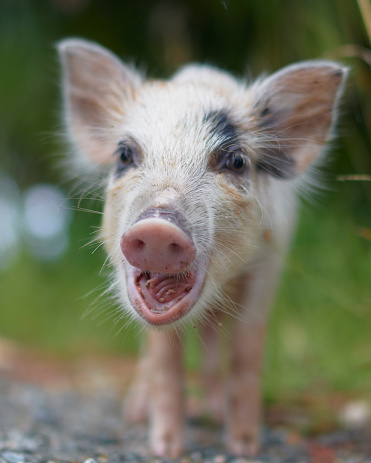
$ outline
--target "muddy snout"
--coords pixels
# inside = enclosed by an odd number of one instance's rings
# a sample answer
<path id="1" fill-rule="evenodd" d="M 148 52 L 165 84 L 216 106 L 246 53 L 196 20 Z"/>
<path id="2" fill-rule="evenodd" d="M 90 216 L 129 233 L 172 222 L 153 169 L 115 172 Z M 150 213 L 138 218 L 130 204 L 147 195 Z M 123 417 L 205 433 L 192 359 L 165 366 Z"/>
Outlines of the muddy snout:
<path id="1" fill-rule="evenodd" d="M 131 265 L 144 271 L 166 274 L 180 273 L 189 269 L 196 256 L 196 249 L 190 234 L 184 225 L 185 221 L 183 217 L 178 213 L 174 211 L 152 209 L 143 214 L 121 237 L 120 245 L 123 254 Z"/>

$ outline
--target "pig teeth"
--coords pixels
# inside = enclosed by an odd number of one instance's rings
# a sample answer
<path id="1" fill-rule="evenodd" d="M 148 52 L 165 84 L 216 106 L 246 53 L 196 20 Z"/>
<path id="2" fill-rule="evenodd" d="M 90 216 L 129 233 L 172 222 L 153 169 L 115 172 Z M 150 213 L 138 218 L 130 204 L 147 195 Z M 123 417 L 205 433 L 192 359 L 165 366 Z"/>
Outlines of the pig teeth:
<path id="1" fill-rule="evenodd" d="M 137 274 L 135 280 L 135 284 L 137 288 L 138 294 L 151 312 L 158 314 L 165 314 L 174 306 L 182 301 L 191 291 L 195 280 L 195 276 L 191 274 L 186 275 L 182 274 L 176 275 L 168 275 L 144 271 Z"/>
<path id="2" fill-rule="evenodd" d="M 148 279 L 145 285 L 146 288 L 149 288 L 150 285 L 153 281 L 153 279 L 149 279 L 149 281 Z"/>
<path id="3" fill-rule="evenodd" d="M 164 308 L 160 308 L 156 307 L 157 308 L 153 308 L 150 310 L 154 313 L 160 314 L 165 313 L 168 309 L 168 308 L 166 305 Z"/>

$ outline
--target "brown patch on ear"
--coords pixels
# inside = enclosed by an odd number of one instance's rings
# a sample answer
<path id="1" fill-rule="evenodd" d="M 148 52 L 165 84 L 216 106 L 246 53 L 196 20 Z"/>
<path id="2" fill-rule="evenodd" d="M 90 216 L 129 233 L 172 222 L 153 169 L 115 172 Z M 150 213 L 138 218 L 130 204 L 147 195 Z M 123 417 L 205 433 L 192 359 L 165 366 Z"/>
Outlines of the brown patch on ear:
<path id="1" fill-rule="evenodd" d="M 273 237 L 272 235 L 272 231 L 269 229 L 264 229 L 263 232 L 262 231 L 264 241 L 269 242 L 271 242 Z"/>
<path id="2" fill-rule="evenodd" d="M 65 115 L 68 132 L 72 140 L 84 156 L 99 164 L 110 162 L 112 155 L 116 148 L 118 140 L 114 140 L 112 136 L 113 129 L 121 123 L 125 113 L 125 107 L 134 97 L 135 90 L 141 83 L 141 77 L 133 70 L 124 65 L 117 57 L 98 45 L 82 40 L 72 39 L 61 42 L 58 47 L 62 62 L 64 82 Z"/>
<path id="3" fill-rule="evenodd" d="M 318 156 L 324 144 L 328 139 L 336 119 L 336 106 L 342 91 L 342 83 L 347 71 L 336 63 L 319 61 L 290 66 L 268 78 L 261 84 L 260 93 L 261 97 L 257 100 L 255 110 L 259 115 L 256 120 L 258 127 L 264 131 L 269 147 L 262 151 L 258 165 L 263 165 L 262 169 L 280 178 L 289 178 L 293 175 L 302 173 L 313 163 Z M 279 171 L 277 167 L 277 161 L 285 161 L 279 163 Z"/>

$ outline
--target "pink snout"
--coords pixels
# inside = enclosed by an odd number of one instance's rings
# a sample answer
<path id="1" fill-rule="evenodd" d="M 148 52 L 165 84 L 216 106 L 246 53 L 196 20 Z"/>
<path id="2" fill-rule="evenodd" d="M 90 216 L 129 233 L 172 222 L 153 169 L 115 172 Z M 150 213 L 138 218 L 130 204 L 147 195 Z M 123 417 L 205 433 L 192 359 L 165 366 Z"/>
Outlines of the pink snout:
<path id="1" fill-rule="evenodd" d="M 179 273 L 187 270 L 195 259 L 196 253 L 196 248 L 190 237 L 175 224 L 165 219 L 156 217 L 152 217 L 138 221 L 127 231 L 122 235 L 120 243 L 121 249 L 128 262 L 133 266 L 146 271 L 167 274 Z"/>

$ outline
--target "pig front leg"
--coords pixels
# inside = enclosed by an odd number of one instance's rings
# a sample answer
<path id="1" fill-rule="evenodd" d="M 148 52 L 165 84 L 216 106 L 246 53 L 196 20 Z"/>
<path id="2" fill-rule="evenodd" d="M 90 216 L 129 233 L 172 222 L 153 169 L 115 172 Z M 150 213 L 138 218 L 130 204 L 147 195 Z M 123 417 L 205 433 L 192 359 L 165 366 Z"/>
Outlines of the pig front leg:
<path id="1" fill-rule="evenodd" d="M 124 416 L 129 422 L 134 423 L 144 422 L 148 420 L 150 387 L 150 382 L 152 375 L 151 361 L 152 361 L 148 347 L 148 343 L 145 344 L 144 350 L 139 361 L 136 371 L 135 378 L 125 399 L 123 409 Z"/>
<path id="2" fill-rule="evenodd" d="M 151 448 L 156 456 L 175 458 L 182 454 L 183 446 L 184 404 L 184 385 L 182 349 L 180 336 L 174 331 L 149 331 L 148 346 L 151 359 L 152 376 L 151 380 L 150 421 L 150 440 Z"/>
<path id="3" fill-rule="evenodd" d="M 235 330 L 231 356 L 230 377 L 228 382 L 226 422 L 227 428 L 227 448 L 235 455 L 255 455 L 259 448 L 259 437 L 261 421 L 261 368 L 264 346 L 266 326 L 264 321 L 260 323 L 252 322 L 248 328 Z"/>
<path id="4" fill-rule="evenodd" d="M 221 423 L 224 418 L 224 390 L 221 372 L 221 341 L 218 326 L 222 319 L 222 314 L 218 313 L 214 313 L 209 321 L 205 323 L 202 329 L 202 339 L 204 351 L 203 354 L 203 361 L 202 376 L 204 389 L 206 393 L 205 402 L 205 410 L 217 423 Z"/>
<path id="5" fill-rule="evenodd" d="M 236 321 L 232 332 L 231 339 L 230 373 L 227 386 L 226 435 L 226 443 L 229 450 L 236 455 L 254 455 L 259 449 L 259 438 L 261 422 L 261 372 L 269 308 L 275 292 L 278 276 L 280 272 L 281 263 L 279 259 L 274 259 L 258 266 L 256 270 L 245 275 L 239 283 L 239 289 L 234 297 L 235 302 L 241 306 L 241 319 Z"/>

